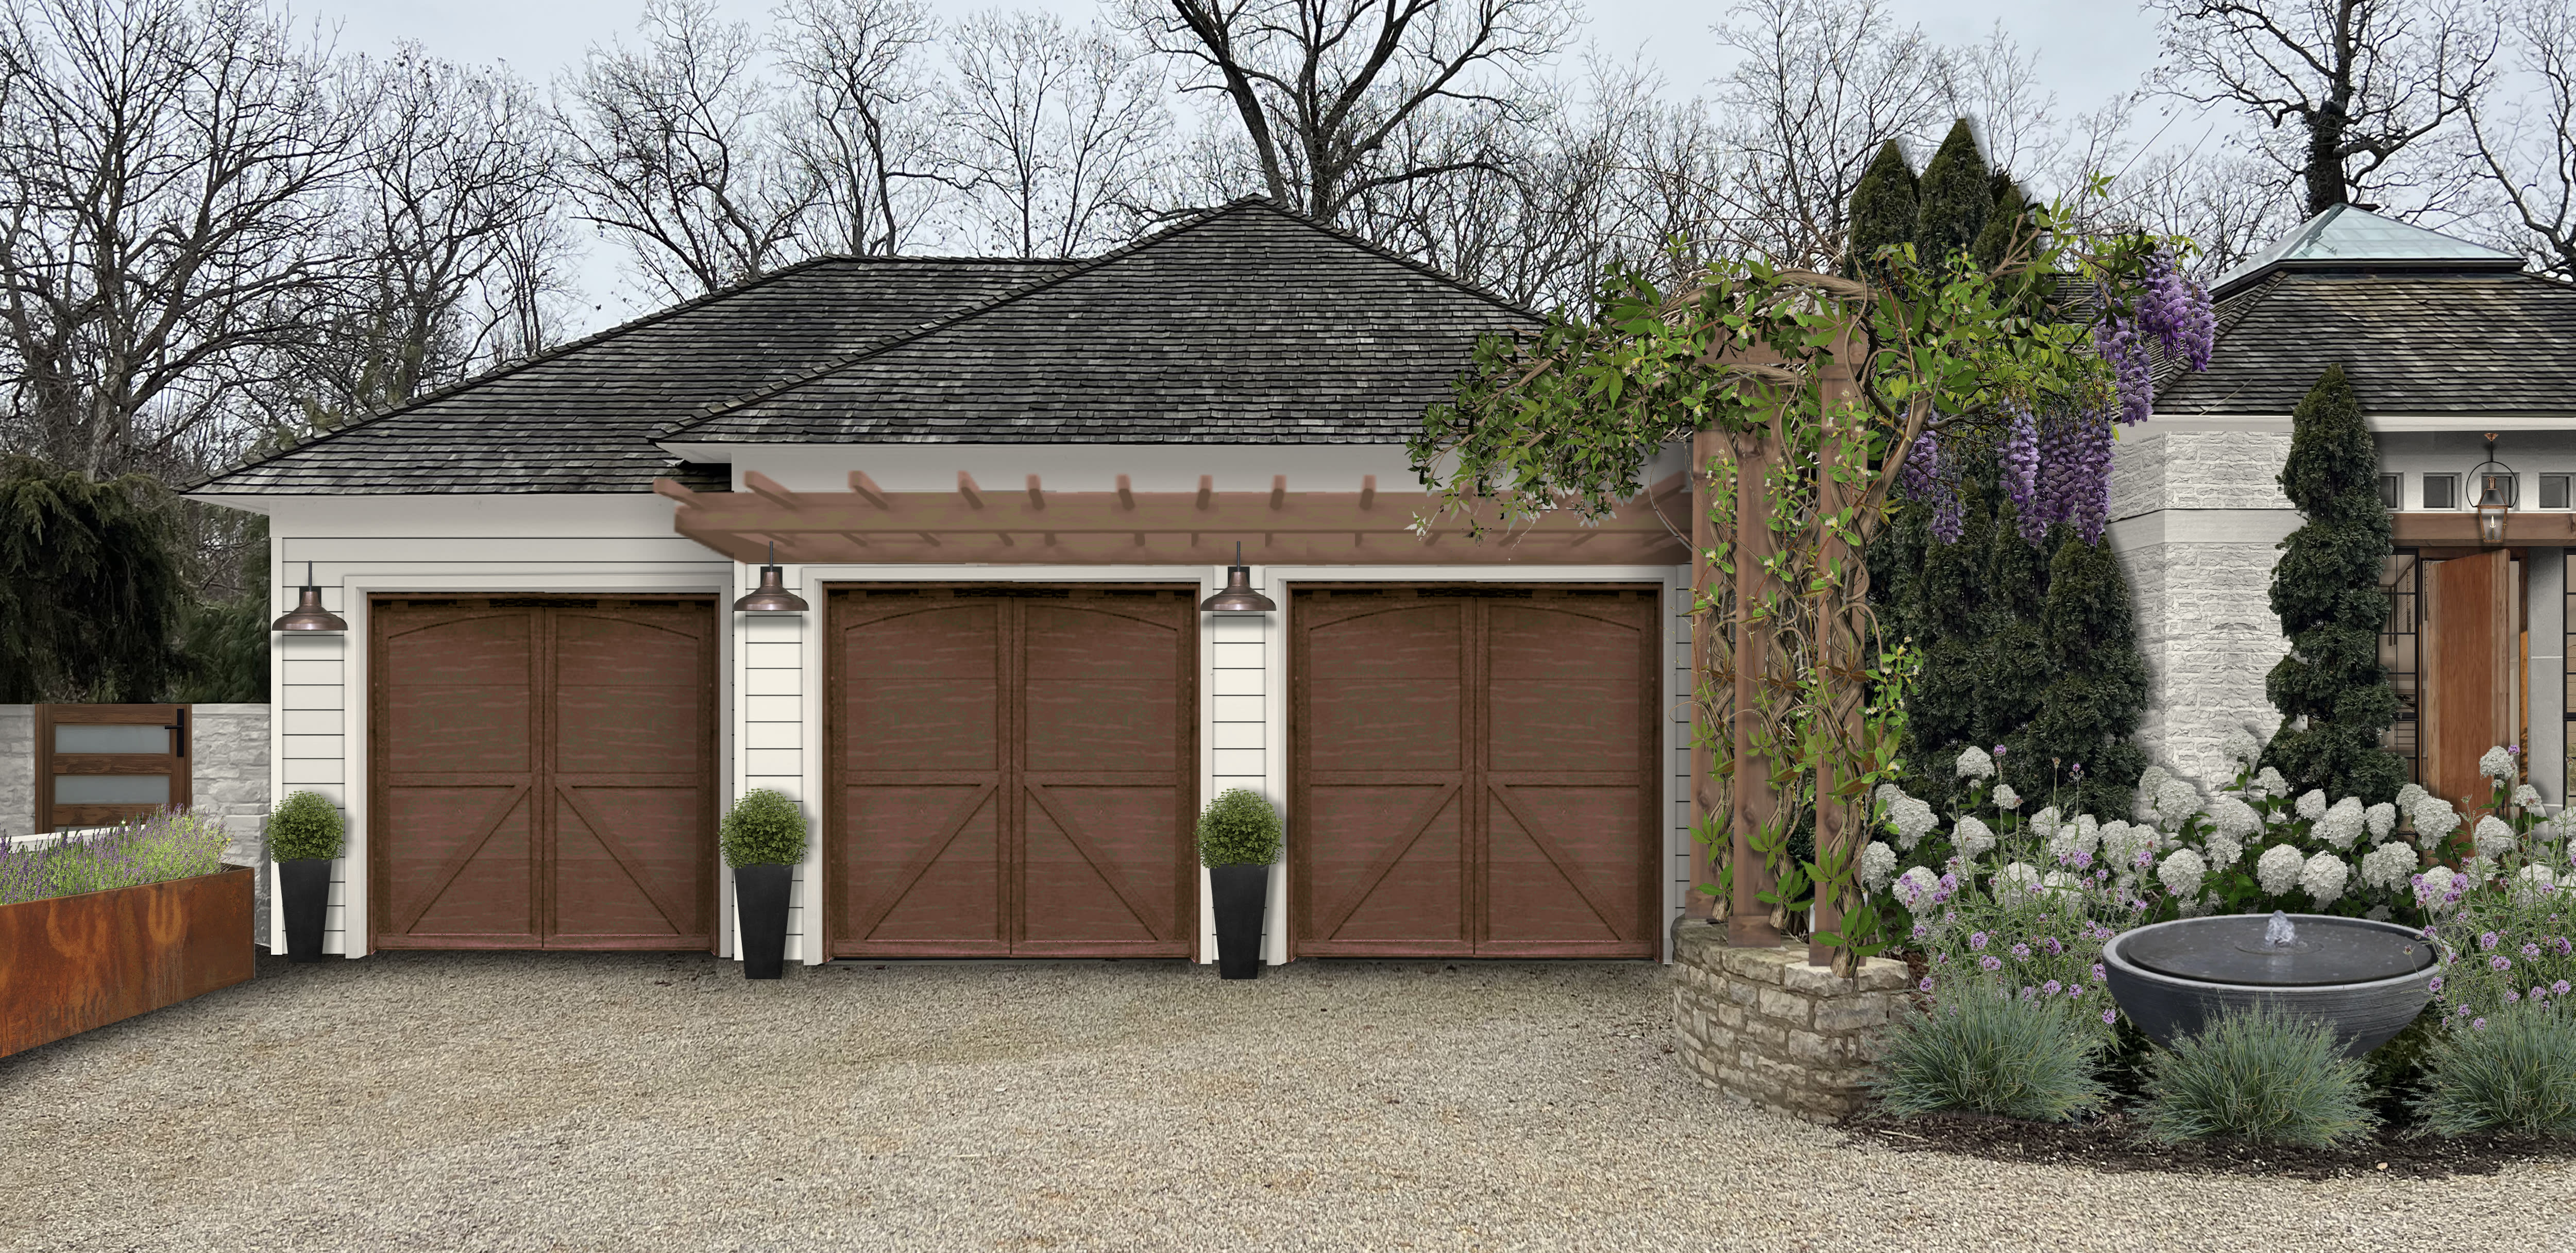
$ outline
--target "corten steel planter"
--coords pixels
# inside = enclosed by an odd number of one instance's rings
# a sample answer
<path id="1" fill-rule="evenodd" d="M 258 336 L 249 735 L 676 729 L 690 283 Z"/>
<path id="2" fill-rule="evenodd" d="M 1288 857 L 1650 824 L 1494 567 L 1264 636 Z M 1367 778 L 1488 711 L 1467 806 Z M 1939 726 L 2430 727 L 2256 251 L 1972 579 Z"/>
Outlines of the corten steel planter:
<path id="1" fill-rule="evenodd" d="M 2285 963 L 2278 973 L 2257 971 L 2243 962 L 2263 955 L 2230 939 L 2250 939 L 2268 920 L 2260 915 L 2226 915 L 2169 921 L 2121 933 L 2103 947 L 2105 980 L 2120 1006 L 2145 1033 L 2162 1045 L 2203 1030 L 2217 1014 L 2269 1007 L 2329 1024 L 2345 1056 L 2359 1058 L 2401 1032 L 2430 1002 L 2430 979 L 2440 971 L 2437 950 L 2416 929 L 2389 922 L 2319 915 L 2287 915 L 2303 938 L 2320 942 L 2318 950 Z M 2232 976 L 2191 977 L 2151 965 L 2193 965 L 2194 948 L 2184 937 L 2206 933 L 2213 939 L 2197 949 L 2241 966 Z"/>
<path id="2" fill-rule="evenodd" d="M 783 953 L 793 867 L 784 865 L 753 865 L 734 868 L 739 928 L 746 979 L 782 979 Z"/>
<path id="3" fill-rule="evenodd" d="M 229 866 L 215 874 L 99 892 L 0 905 L 0 1056 L 17 1053 L 251 979 L 254 964 L 252 907 L 256 870 Z"/>
<path id="4" fill-rule="evenodd" d="M 1269 865 L 1226 865 L 1209 867 L 1221 979 L 1257 979 L 1262 968 L 1261 947 Z"/>
<path id="5" fill-rule="evenodd" d="M 286 954 L 293 962 L 319 962 L 322 958 L 331 870 L 334 859 L 308 858 L 276 861 L 285 927 Z"/>

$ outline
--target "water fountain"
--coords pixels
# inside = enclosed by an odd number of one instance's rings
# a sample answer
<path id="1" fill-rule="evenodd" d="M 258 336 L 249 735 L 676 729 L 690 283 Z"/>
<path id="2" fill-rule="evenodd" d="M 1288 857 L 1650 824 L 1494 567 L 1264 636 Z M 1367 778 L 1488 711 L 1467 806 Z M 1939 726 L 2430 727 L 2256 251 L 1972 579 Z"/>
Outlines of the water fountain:
<path id="1" fill-rule="evenodd" d="M 2218 1013 L 2268 1006 L 2331 1024 L 2346 1056 L 2361 1057 L 2402 1030 L 2427 1005 L 2438 958 L 2434 945 L 2417 931 L 2391 922 L 2277 912 L 2269 916 L 2233 915 L 2181 919 L 2121 933 L 2105 945 L 2103 957 L 2108 987 L 2128 1016 L 2161 1045 L 2199 1031 Z"/>

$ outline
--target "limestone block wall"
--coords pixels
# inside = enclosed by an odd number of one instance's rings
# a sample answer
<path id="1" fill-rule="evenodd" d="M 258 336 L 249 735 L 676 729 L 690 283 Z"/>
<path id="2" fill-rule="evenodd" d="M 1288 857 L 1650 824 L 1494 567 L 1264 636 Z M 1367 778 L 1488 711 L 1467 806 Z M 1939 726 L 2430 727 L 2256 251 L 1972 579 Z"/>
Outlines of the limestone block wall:
<path id="1" fill-rule="evenodd" d="M 1866 1100 L 1868 1075 L 1876 1062 L 1879 1040 L 1892 1015 L 1907 1011 L 1907 966 L 1894 960 L 1872 960 L 1852 979 L 1838 978 L 1828 969 L 1808 965 L 1805 944 L 1741 949 L 1727 947 L 1723 924 L 1689 919 L 1676 924 L 1674 975 L 1675 1044 L 1678 1057 L 1701 1079 L 1731 1099 L 1813 1121 L 1831 1121 L 1859 1110 Z"/>
<path id="2" fill-rule="evenodd" d="M 29 705 L 0 705 L 0 839 L 30 834 L 34 831 L 34 768 L 33 707 Z"/>
<path id="3" fill-rule="evenodd" d="M 2288 648 L 2269 606 L 2269 581 L 2280 543 L 2301 521 L 2276 482 L 2291 439 L 2285 419 L 2275 429 L 2201 428 L 2155 421 L 2127 431 L 2114 453 L 2110 541 L 2130 582 L 2140 650 L 2149 673 L 2149 705 L 2137 739 L 2153 761 L 2208 786 L 2224 782 L 2229 770 L 2220 746 L 2229 731 L 2248 724 L 2268 735 L 2279 721 L 2264 692 L 2265 677 Z"/>

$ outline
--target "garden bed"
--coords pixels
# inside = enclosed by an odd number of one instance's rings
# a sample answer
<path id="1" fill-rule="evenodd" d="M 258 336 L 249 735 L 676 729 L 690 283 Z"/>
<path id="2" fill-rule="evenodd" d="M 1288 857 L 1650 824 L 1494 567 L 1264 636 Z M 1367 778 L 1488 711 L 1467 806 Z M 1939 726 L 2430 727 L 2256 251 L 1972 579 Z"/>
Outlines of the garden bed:
<path id="1" fill-rule="evenodd" d="M 16 1053 L 249 980 L 253 974 L 252 901 L 256 871 L 229 866 L 214 873 L 139 885 L 0 905 L 0 1024 L 0 1057 Z"/>
<path id="2" fill-rule="evenodd" d="M 2168 1144 L 2148 1139 L 2138 1122 L 2118 1113 L 2090 1122 L 2044 1123 L 1951 1111 L 1900 1119 L 1877 1114 L 1855 1115 L 1836 1125 L 1855 1139 L 1900 1152 L 1944 1152 L 2004 1162 L 2074 1166 L 2097 1170 L 2281 1176 L 2315 1180 L 2375 1175 L 2426 1177 L 2494 1174 L 2508 1164 L 2534 1160 L 2576 1160 L 2576 1142 L 2495 1135 L 2417 1136 L 2389 1129 L 2333 1149 L 2211 1138 Z"/>

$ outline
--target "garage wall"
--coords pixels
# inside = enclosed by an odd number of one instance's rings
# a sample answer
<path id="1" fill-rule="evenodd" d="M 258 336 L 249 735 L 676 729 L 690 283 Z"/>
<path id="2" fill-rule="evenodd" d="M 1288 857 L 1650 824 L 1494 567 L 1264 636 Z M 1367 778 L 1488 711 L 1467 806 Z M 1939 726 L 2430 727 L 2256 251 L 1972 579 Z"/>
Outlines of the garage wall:
<path id="1" fill-rule="evenodd" d="M 726 801 L 758 788 L 774 789 L 801 803 L 809 824 L 807 858 L 792 874 L 785 960 L 816 962 L 824 960 L 820 946 L 806 944 L 807 920 L 821 916 L 820 869 L 824 795 L 820 782 L 821 676 L 823 669 L 819 650 L 807 665 L 806 639 L 820 640 L 824 599 L 808 592 L 812 612 L 805 615 L 733 615 L 742 721 L 732 768 L 735 782 Z M 738 956 L 741 950 L 734 917 L 734 896 L 730 868 L 725 870 L 719 895 L 726 956 Z M 758 567 L 737 566 L 735 598 L 758 585 Z M 784 576 L 790 586 L 798 586 L 802 568 L 789 566 Z M 805 768 L 809 761 L 816 769 L 816 780 L 809 788 Z"/>

